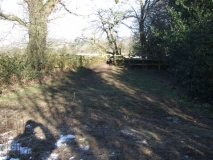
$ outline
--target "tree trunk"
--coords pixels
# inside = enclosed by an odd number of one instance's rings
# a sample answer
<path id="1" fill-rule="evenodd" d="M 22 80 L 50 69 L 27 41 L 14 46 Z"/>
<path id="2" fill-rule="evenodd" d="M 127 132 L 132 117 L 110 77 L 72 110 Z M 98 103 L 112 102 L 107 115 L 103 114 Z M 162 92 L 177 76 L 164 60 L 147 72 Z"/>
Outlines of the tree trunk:
<path id="1" fill-rule="evenodd" d="M 110 35 L 113 46 L 114 44 L 113 51 L 117 56 L 119 53 L 117 43 L 115 38 L 113 34 L 113 30 L 111 28 L 110 31 Z"/>
<path id="2" fill-rule="evenodd" d="M 29 42 L 27 48 L 27 54 L 28 62 L 33 69 L 37 70 L 41 70 L 42 64 L 44 63 L 45 57 L 46 42 L 47 32 L 47 21 L 48 15 L 44 12 L 43 7 L 43 2 L 39 0 L 40 1 L 36 1 L 30 0 L 29 2 L 28 0 L 29 14 L 29 20 L 30 22 L 28 30 L 29 40 Z"/>
<path id="3" fill-rule="evenodd" d="M 28 5 L 29 19 L 29 23 L 24 21 L 20 18 L 17 16 L 9 14 L 5 14 L 0 11 L 0 17 L 11 21 L 15 21 L 19 23 L 20 25 L 25 26 L 28 30 L 29 38 L 29 42 L 27 47 L 27 51 L 26 53 L 28 65 L 33 69 L 37 70 L 41 70 L 42 64 L 46 63 L 45 62 L 45 51 L 46 47 L 47 29 L 47 24 L 48 18 L 55 6 L 59 1 L 60 0 L 49 0 L 45 2 L 44 0 L 22 0 Z"/>
<path id="4" fill-rule="evenodd" d="M 58 2 L 58 0 L 50 0 L 43 4 L 43 0 L 29 0 L 27 1 L 29 13 L 29 21 L 30 21 L 28 29 L 29 38 L 29 42 L 27 48 L 27 54 L 28 62 L 33 69 L 37 70 L 41 70 L 43 65 L 44 65 L 46 59 L 45 54 L 46 47 L 47 29 L 47 24 L 48 18 L 54 7 Z"/>
<path id="5" fill-rule="evenodd" d="M 139 29 L 140 37 L 141 49 L 142 53 L 140 54 L 145 54 L 146 52 L 146 43 L 145 45 L 146 41 L 146 38 L 144 30 L 144 22 L 142 19 L 139 24 Z"/>
<path id="6" fill-rule="evenodd" d="M 146 0 L 144 5 L 142 0 L 140 0 L 140 11 L 139 26 L 140 41 L 141 45 L 141 57 L 144 53 L 145 55 L 146 50 L 145 52 L 146 45 L 145 47 L 146 43 L 145 45 L 146 41 L 146 38 L 144 29 L 145 17 L 144 19 L 145 13 L 145 7 L 147 2 Z"/>

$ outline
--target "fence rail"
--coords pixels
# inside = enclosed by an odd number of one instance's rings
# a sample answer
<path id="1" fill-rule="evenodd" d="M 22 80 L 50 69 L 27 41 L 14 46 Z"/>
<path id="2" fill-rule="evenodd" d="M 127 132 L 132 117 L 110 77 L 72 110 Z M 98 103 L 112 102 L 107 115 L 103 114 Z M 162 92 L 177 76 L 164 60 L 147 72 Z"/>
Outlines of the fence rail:
<path id="1" fill-rule="evenodd" d="M 149 55 L 150 56 L 140 56 L 134 57 L 118 55 L 114 55 L 114 57 L 113 64 L 119 66 L 123 65 L 124 66 L 157 66 L 159 70 L 160 68 L 161 70 L 161 66 L 165 66 L 166 65 L 163 61 L 162 58 Z"/>

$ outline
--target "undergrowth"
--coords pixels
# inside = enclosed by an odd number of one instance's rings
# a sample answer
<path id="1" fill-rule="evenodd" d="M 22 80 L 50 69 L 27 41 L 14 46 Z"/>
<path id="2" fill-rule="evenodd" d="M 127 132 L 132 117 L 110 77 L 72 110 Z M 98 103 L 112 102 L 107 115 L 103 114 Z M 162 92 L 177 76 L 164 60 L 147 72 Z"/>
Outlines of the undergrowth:
<path id="1" fill-rule="evenodd" d="M 104 58 L 102 57 L 96 57 L 90 56 L 84 57 L 86 56 L 81 56 L 65 54 L 48 54 L 40 66 L 40 70 L 36 70 L 28 65 L 26 56 L 22 55 L 18 55 L 10 57 L 8 56 L 0 55 L 0 85 L 5 84 L 13 84 L 18 82 L 22 82 L 26 80 L 30 80 L 38 78 L 43 75 L 47 74 L 55 70 L 75 70 L 79 68 L 80 67 L 88 67 L 92 65 L 96 64 L 104 60 Z"/>

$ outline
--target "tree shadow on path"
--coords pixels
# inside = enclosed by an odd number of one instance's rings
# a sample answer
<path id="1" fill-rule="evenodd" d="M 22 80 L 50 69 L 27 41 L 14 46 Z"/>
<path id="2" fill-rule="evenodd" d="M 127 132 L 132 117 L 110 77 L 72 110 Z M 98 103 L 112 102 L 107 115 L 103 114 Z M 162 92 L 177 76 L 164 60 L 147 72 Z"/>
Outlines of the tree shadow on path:
<path id="1" fill-rule="evenodd" d="M 183 108 L 177 107 L 175 102 L 168 95 L 159 95 L 165 88 L 158 80 L 152 81 L 156 76 L 150 77 L 148 72 L 146 73 L 140 70 L 127 70 L 107 65 L 94 68 L 81 68 L 75 71 L 68 72 L 59 79 L 47 84 L 41 84 L 38 93 L 26 96 L 18 95 L 18 101 L 27 113 L 30 118 L 43 123 L 48 129 L 43 131 L 52 136 L 45 141 L 35 138 L 35 146 L 40 143 L 47 147 L 49 140 L 53 140 L 50 145 L 48 153 L 53 151 L 53 145 L 56 141 L 53 136 L 58 137 L 62 135 L 74 135 L 76 139 L 68 141 L 66 147 L 56 148 L 54 151 L 60 154 L 58 159 L 83 159 L 87 160 L 106 159 L 132 160 L 147 159 L 159 160 L 170 159 L 185 159 L 185 157 L 193 159 L 210 159 L 212 154 L 211 147 L 213 140 L 212 136 L 213 132 L 211 124 L 204 121 L 197 120 L 195 116 L 185 111 Z M 41 128 L 42 125 L 30 121 L 33 127 L 30 131 L 36 128 Z M 34 152 L 34 157 L 45 156 L 43 151 L 41 152 Z M 28 130 L 26 122 L 25 131 L 20 138 L 24 138 Z M 178 117 L 177 121 L 173 118 Z M 33 133 L 31 137 L 35 137 Z"/>

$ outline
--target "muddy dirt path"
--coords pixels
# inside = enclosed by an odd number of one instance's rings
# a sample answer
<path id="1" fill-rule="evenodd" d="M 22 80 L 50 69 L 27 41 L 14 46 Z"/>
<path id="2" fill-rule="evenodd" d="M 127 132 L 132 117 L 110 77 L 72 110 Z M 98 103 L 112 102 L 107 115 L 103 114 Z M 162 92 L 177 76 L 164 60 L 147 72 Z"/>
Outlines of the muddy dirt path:
<path id="1" fill-rule="evenodd" d="M 181 159 L 210 160 L 213 156 L 213 120 L 211 114 L 204 110 L 197 110 L 189 104 L 175 98 L 179 94 L 172 90 L 167 77 L 163 74 L 151 71 L 145 71 L 141 69 L 127 69 L 106 65 L 99 65 L 91 68 L 82 68 L 76 71 L 68 72 L 61 76 L 61 78 L 50 83 L 39 85 L 16 92 L 6 98 L 0 98 L 1 120 L 0 134 L 1 146 L 10 138 L 12 143 L 18 146 L 19 150 L 16 150 L 10 146 L 6 153 L 2 146 L 0 153 L 14 158 L 25 159 L 30 159 L 67 160 L 71 159 L 96 160 L 105 160 L 109 159 L 118 160 L 136 160 L 153 159 L 151 160 Z M 29 151 L 27 153 L 23 153 L 20 148 L 24 151 L 23 147 Z"/>

